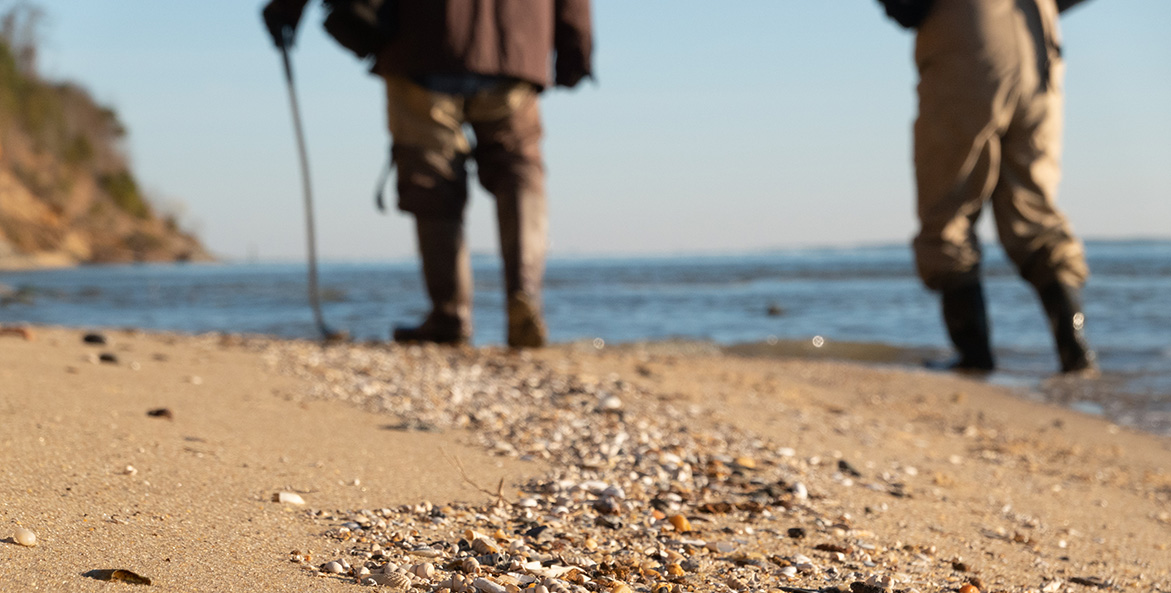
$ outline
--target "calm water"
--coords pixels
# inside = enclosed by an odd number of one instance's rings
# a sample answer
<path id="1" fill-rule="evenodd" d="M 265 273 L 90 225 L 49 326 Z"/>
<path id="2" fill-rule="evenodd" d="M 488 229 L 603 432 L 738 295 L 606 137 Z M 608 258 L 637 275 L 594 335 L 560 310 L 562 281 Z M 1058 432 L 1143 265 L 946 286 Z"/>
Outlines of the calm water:
<path id="1" fill-rule="evenodd" d="M 791 250 L 747 255 L 626 259 L 557 259 L 550 262 L 546 282 L 546 312 L 554 342 L 602 339 L 608 344 L 679 338 L 708 341 L 723 345 L 758 343 L 754 351 L 768 353 L 772 344 L 787 345 L 789 353 L 821 336 L 826 345 L 817 353 L 912 365 L 923 356 L 945 351 L 947 344 L 935 297 L 922 289 L 914 275 L 909 248 L 901 246 Z M 1000 252 L 990 245 L 986 277 L 995 346 L 1003 369 L 992 380 L 1041 388 L 1051 399 L 1146 429 L 1171 432 L 1171 241 L 1143 242 L 1091 242 L 1087 247 L 1094 276 L 1084 292 L 1089 336 L 1099 354 L 1104 379 L 1091 382 L 1045 382 L 1056 363 L 1043 314 L 1031 290 L 1015 276 Z M 316 335 L 305 293 L 305 272 L 303 264 L 237 264 L 197 266 L 129 266 L 0 273 L 0 323 L 22 322 L 87 327 L 131 327 L 188 332 L 225 331 L 308 338 Z M 360 339 L 385 339 L 392 324 L 418 320 L 427 308 L 415 262 L 324 264 L 321 273 L 327 323 Z M 497 345 L 503 341 L 502 300 L 497 257 L 476 257 L 476 343 Z"/>

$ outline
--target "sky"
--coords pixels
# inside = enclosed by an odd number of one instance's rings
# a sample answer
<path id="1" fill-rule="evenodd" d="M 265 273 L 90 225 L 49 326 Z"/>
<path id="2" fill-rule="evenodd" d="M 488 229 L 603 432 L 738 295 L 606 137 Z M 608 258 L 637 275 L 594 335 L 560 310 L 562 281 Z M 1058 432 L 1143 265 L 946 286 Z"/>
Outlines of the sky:
<path id="1" fill-rule="evenodd" d="M 551 256 L 596 256 L 728 253 L 811 246 L 847 246 L 907 242 L 915 231 L 910 132 L 915 113 L 913 36 L 888 20 L 875 0 L 803 2 L 788 0 L 594 0 L 596 82 L 544 95 Z M 259 1 L 163 2 L 152 0 L 36 0 L 47 13 L 39 68 L 48 78 L 77 80 L 118 113 L 129 131 L 125 148 L 140 183 L 164 212 L 175 214 L 223 259 L 295 260 L 304 257 L 306 243 L 299 171 L 289 105 L 279 55 L 261 26 Z M 1059 202 L 1083 238 L 1171 238 L 1171 106 L 1171 3 L 1166 0 L 1095 0 L 1071 11 L 1062 21 L 1067 66 L 1064 177 Z M 397 212 L 377 213 L 372 193 L 389 148 L 382 83 L 322 32 L 319 6 L 304 19 L 293 58 L 311 165 L 320 257 L 334 262 L 409 258 L 415 251 L 411 219 Z M 470 242 L 475 252 L 496 253 L 493 203 L 477 187 L 468 213 Z"/>

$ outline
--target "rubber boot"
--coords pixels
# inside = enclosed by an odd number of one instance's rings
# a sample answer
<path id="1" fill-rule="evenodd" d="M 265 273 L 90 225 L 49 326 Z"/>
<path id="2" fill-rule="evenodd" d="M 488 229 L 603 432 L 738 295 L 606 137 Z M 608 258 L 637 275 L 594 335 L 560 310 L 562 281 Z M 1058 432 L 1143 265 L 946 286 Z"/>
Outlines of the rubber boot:
<path id="1" fill-rule="evenodd" d="M 537 191 L 518 191 L 509 195 L 496 195 L 497 214 L 505 281 L 507 308 L 507 344 L 513 348 L 542 348 L 547 342 L 547 330 L 542 317 L 541 294 L 547 245 L 547 213 L 544 193 Z"/>
<path id="2" fill-rule="evenodd" d="M 941 296 L 943 318 L 950 338 L 957 351 L 957 358 L 941 363 L 929 363 L 929 367 L 968 373 L 984 373 L 991 372 L 995 366 L 990 344 L 990 334 L 982 283 L 978 282 L 942 291 Z"/>
<path id="3" fill-rule="evenodd" d="M 427 342 L 456 345 L 468 343 L 471 338 L 472 273 L 469 249 L 464 239 L 463 224 L 461 220 L 417 218 L 415 223 L 425 285 L 431 302 L 431 311 L 420 325 L 413 327 L 395 327 L 392 335 L 395 342 Z"/>
<path id="4" fill-rule="evenodd" d="M 1084 334 L 1084 323 L 1085 319 L 1081 304 L 1080 290 L 1076 287 L 1056 282 L 1036 289 L 1049 321 L 1050 328 L 1053 333 L 1062 373 L 1096 372 L 1096 355 L 1089 347 Z"/>

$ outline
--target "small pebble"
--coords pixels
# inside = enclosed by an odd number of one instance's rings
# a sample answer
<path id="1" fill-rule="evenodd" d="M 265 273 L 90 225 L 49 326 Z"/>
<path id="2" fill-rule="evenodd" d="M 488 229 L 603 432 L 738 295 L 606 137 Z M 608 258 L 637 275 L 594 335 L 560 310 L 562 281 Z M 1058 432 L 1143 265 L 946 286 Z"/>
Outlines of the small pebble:
<path id="1" fill-rule="evenodd" d="M 102 345 L 108 344 L 108 340 L 106 336 L 102 334 L 98 333 L 88 333 L 83 336 L 83 342 L 87 344 Z"/>

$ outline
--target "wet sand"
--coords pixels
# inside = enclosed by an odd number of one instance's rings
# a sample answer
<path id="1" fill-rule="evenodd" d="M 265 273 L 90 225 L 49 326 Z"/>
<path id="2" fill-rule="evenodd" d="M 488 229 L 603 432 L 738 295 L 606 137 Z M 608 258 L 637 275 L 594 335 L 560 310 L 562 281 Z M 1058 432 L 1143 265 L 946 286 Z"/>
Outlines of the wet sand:
<path id="1" fill-rule="evenodd" d="M 314 344 L 228 337 L 108 332 L 109 345 L 86 345 L 77 330 L 33 327 L 31 335 L 0 334 L 0 591 L 110 591 L 100 572 L 123 568 L 151 578 L 153 591 L 357 591 L 359 578 L 322 572 L 326 561 L 381 562 L 358 554 L 380 535 L 372 526 L 364 539 L 338 529 L 367 510 L 426 532 L 432 517 L 409 510 L 425 500 L 447 510 L 448 528 L 516 526 L 479 509 L 511 516 L 553 475 L 618 484 L 631 476 L 607 474 L 606 464 L 574 469 L 532 447 L 516 426 L 537 428 L 548 419 L 510 416 L 509 401 L 533 410 L 617 394 L 621 410 L 567 405 L 566 415 L 608 430 L 681 422 L 700 451 L 691 453 L 699 488 L 684 490 L 677 513 L 692 519 L 694 530 L 678 534 L 652 504 L 654 493 L 625 488 L 614 515 L 641 533 L 608 527 L 604 537 L 617 542 L 651 536 L 665 549 L 680 541 L 730 542 L 735 551 L 678 544 L 693 560 L 671 584 L 685 591 L 839 587 L 875 577 L 895 590 L 942 591 L 977 584 L 982 591 L 1075 591 L 1107 582 L 1119 590 L 1171 591 L 1171 440 L 1121 428 L 1101 419 L 1030 401 L 1026 394 L 961 378 L 826 361 L 740 357 L 670 344 L 597 350 L 588 345 L 564 345 L 521 356 L 505 352 Z M 780 491 L 760 509 L 714 514 L 701 510 L 743 483 L 777 484 L 781 478 L 808 490 L 805 497 Z M 596 512 L 598 494 L 568 485 L 568 514 Z M 567 518 L 560 556 L 593 554 Z M 499 391 L 488 416 L 468 413 L 482 389 Z M 659 577 L 644 575 L 624 579 L 634 591 L 651 591 Z M 37 534 L 36 547 L 19 546 L 13 536 L 21 526 Z M 281 491 L 300 494 L 304 507 L 271 501 Z M 593 574 L 585 589 L 610 590 L 615 584 Z M 423 592 L 442 588 L 437 578 L 415 584 Z M 442 407 L 457 394 L 467 408 Z M 171 418 L 147 413 L 166 408 Z"/>

